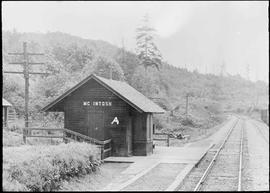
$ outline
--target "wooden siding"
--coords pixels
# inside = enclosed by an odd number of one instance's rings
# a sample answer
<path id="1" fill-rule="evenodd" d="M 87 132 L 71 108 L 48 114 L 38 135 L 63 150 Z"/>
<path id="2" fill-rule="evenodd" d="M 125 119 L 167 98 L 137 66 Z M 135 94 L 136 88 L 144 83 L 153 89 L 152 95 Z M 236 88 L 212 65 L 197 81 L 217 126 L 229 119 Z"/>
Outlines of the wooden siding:
<path id="1" fill-rule="evenodd" d="M 152 130 L 153 126 L 152 117 L 154 115 L 147 113 L 135 113 L 132 127 L 133 127 L 133 155 L 142 156 L 148 155 L 152 153 L 153 149 L 153 139 L 152 134 L 153 136 Z"/>
<path id="2" fill-rule="evenodd" d="M 9 124 L 13 122 L 16 118 L 16 113 L 13 107 L 11 106 L 3 106 L 3 108 L 2 113 L 3 111 L 2 118 L 2 122 L 4 127 L 9 127 Z"/>
<path id="3" fill-rule="evenodd" d="M 128 125 L 135 121 L 136 128 L 139 132 L 135 132 L 137 140 L 141 140 L 145 141 L 146 132 L 145 134 L 146 126 L 141 123 L 141 120 L 145 118 L 146 112 L 145 114 L 139 113 L 133 113 L 137 111 L 121 99 L 92 79 L 89 82 L 78 89 L 63 100 L 64 111 L 65 115 L 65 128 L 72 130 L 97 139 L 102 140 L 112 139 L 112 152 L 114 156 L 127 156 L 131 154 L 132 140 L 132 136 L 129 136 L 130 139 L 128 141 L 127 135 L 127 131 Z M 94 101 L 107 101 L 111 102 L 112 106 L 83 106 L 83 101 L 90 101 L 91 103 Z M 119 121 L 119 125 L 115 124 L 110 124 L 116 116 Z M 129 129 L 134 130 L 131 125 Z M 136 114 L 135 118 L 132 114 Z M 137 115 L 139 118 L 135 119 Z"/>
<path id="4" fill-rule="evenodd" d="M 65 128 L 69 129 L 99 140 L 103 140 L 112 139 L 112 156 L 126 156 L 135 155 L 142 156 L 151 154 L 153 150 L 152 146 L 153 142 L 152 134 L 153 124 L 152 113 L 140 113 L 124 101 L 93 79 L 90 79 L 88 82 L 80 87 L 56 105 L 54 106 L 55 110 L 60 110 L 56 108 L 63 108 L 65 119 L 64 124 Z M 93 106 L 92 104 L 97 101 L 104 102 L 111 102 L 111 106 Z M 115 117 L 117 117 L 119 124 L 111 124 Z M 84 102 L 88 102 L 92 105 L 84 105 Z"/>

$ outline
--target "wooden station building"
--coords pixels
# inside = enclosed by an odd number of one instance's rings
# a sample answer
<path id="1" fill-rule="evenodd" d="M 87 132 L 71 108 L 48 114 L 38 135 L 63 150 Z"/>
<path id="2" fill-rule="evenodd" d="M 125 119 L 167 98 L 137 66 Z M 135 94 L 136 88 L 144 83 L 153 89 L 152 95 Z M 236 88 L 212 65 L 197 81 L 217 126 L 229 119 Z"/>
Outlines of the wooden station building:
<path id="1" fill-rule="evenodd" d="M 42 109 L 43 111 L 60 112 L 64 112 L 64 126 L 65 128 L 96 139 L 103 141 L 110 139 L 112 140 L 112 156 L 133 156 L 131 155 L 142 156 L 152 154 L 153 150 L 153 113 L 164 113 L 165 111 L 152 101 L 125 82 L 107 79 L 91 74 L 91 75 L 79 83 Z"/>

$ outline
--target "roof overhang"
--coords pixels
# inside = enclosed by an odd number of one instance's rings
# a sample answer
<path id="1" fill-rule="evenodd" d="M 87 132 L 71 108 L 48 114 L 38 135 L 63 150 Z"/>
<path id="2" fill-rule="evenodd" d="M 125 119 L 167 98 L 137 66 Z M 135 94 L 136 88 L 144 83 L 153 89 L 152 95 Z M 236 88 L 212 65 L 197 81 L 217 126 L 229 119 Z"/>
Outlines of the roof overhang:
<path id="1" fill-rule="evenodd" d="M 3 98 L 2 99 L 2 106 L 8 107 L 8 106 L 12 107 L 10 106 L 14 106 L 13 105 Z"/>
<path id="2" fill-rule="evenodd" d="M 86 78 L 76 85 L 54 100 L 54 101 L 48 104 L 39 111 L 48 111 L 55 105 L 60 102 L 65 98 L 71 94 L 73 92 L 79 88 L 84 84 L 91 79 L 93 79 L 95 80 L 103 86 L 109 90 L 117 96 L 126 102 L 140 113 L 144 112 L 144 111 L 130 101 L 114 90 L 109 86 L 102 81 L 96 76 L 93 74 L 92 74 Z"/>

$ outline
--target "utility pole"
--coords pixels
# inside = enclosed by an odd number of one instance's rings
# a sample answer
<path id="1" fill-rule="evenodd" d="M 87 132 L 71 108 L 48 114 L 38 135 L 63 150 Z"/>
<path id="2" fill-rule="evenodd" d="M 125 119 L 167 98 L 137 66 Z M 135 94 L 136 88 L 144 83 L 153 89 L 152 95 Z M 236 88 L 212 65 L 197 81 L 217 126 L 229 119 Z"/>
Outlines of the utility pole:
<path id="1" fill-rule="evenodd" d="M 28 114 L 29 94 L 29 75 L 31 74 L 35 74 L 44 75 L 48 73 L 36 72 L 29 72 L 29 65 L 42 65 L 45 63 L 39 63 L 29 62 L 29 56 L 38 56 L 45 55 L 42 53 L 28 53 L 27 50 L 27 43 L 25 42 L 23 42 L 23 53 L 7 53 L 10 55 L 19 55 L 23 56 L 23 61 L 21 62 L 13 62 L 8 64 L 18 65 L 22 65 L 23 67 L 23 72 L 13 71 L 4 71 L 4 73 L 21 74 L 25 75 L 24 76 L 25 82 L 25 128 L 28 128 L 29 125 Z M 25 136 L 23 137 L 24 143 L 26 143 L 26 139 Z"/>
<path id="2" fill-rule="evenodd" d="M 125 50 L 124 39 L 122 36 L 122 63 L 125 63 Z"/>

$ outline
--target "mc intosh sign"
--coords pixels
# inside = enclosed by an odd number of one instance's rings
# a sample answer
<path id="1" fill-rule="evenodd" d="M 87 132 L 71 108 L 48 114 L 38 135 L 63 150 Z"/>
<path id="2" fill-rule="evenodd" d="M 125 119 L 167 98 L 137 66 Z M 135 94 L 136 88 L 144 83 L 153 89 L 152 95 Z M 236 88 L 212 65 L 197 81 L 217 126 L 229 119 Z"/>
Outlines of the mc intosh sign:
<path id="1" fill-rule="evenodd" d="M 112 106 L 112 102 L 110 101 L 83 101 L 83 106 Z"/>

